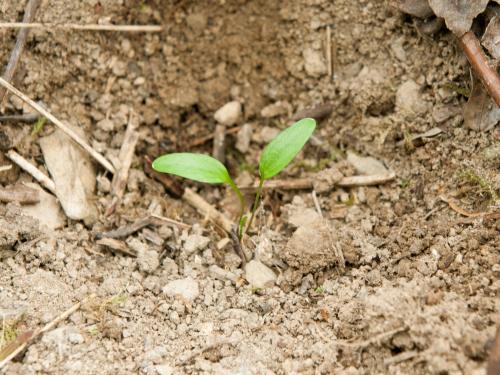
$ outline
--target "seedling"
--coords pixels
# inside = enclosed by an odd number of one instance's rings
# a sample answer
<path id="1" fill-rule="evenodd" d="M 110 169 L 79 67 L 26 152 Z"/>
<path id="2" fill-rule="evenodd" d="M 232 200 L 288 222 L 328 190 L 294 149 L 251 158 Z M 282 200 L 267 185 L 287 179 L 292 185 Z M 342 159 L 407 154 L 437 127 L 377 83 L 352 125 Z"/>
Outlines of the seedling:
<path id="1" fill-rule="evenodd" d="M 314 131 L 316 124 L 315 119 L 305 118 L 292 125 L 283 131 L 266 146 L 261 155 L 259 165 L 259 173 L 260 181 L 250 213 L 250 218 L 247 223 L 246 204 L 242 193 L 231 177 L 226 167 L 217 160 L 204 154 L 184 153 L 174 153 L 164 155 L 154 160 L 152 166 L 156 171 L 173 174 L 179 176 L 200 182 L 215 184 L 227 184 L 236 194 L 240 202 L 240 213 L 236 232 L 240 242 L 244 233 L 250 228 L 261 198 L 264 181 L 273 177 L 283 170 L 295 157 L 299 153 Z"/>

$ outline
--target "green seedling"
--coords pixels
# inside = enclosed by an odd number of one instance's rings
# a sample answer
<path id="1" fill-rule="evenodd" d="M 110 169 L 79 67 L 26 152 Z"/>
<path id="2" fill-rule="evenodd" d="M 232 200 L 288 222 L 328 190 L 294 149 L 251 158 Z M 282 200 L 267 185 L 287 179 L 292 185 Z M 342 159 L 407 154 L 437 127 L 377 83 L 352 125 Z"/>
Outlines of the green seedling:
<path id="1" fill-rule="evenodd" d="M 283 131 L 266 146 L 261 155 L 259 165 L 259 173 L 260 181 L 250 213 L 250 218 L 245 214 L 246 204 L 242 193 L 231 177 L 226 167 L 217 160 L 204 154 L 184 153 L 175 153 L 164 155 L 154 160 L 152 167 L 157 171 L 172 174 L 200 182 L 215 184 L 227 184 L 236 194 L 240 202 L 240 213 L 236 232 L 240 240 L 245 232 L 250 228 L 261 198 L 264 181 L 273 177 L 282 171 L 295 157 L 299 153 L 314 131 L 316 124 L 315 119 L 305 118 L 292 125 Z"/>

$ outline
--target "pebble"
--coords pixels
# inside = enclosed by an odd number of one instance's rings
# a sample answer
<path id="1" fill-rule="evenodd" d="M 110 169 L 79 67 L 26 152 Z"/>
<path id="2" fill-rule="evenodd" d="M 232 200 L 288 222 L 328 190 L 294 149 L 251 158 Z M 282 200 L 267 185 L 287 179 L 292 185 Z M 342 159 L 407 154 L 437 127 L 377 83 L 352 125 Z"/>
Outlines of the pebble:
<path id="1" fill-rule="evenodd" d="M 214 115 L 214 119 L 219 123 L 223 125 L 230 126 L 236 124 L 242 114 L 242 110 L 240 102 L 236 101 L 232 101 L 227 103 L 216 111 Z"/>
<path id="2" fill-rule="evenodd" d="M 249 148 L 253 132 L 252 125 L 250 124 L 244 124 L 238 132 L 237 134 L 236 149 L 243 153 L 247 152 Z"/>
<path id="3" fill-rule="evenodd" d="M 184 279 L 174 280 L 166 284 L 162 289 L 163 293 L 170 297 L 180 296 L 187 301 L 192 302 L 198 297 L 199 293 L 199 289 L 198 282 L 189 277 Z"/>
<path id="4" fill-rule="evenodd" d="M 287 115 L 290 111 L 291 113 L 291 106 L 288 102 L 284 101 L 278 101 L 265 107 L 261 110 L 261 116 L 265 118 L 269 118 L 276 117 L 284 115 Z"/>
<path id="5" fill-rule="evenodd" d="M 420 91 L 420 86 L 416 82 L 412 80 L 408 80 L 400 85 L 396 93 L 396 107 L 400 110 L 417 114 L 421 114 L 425 113 L 428 109 L 428 103 L 423 100 Z"/>
<path id="6" fill-rule="evenodd" d="M 304 66 L 306 73 L 310 76 L 314 77 L 318 77 L 327 73 L 327 68 L 322 55 L 319 51 L 309 48 L 308 48 L 303 51 L 304 62 Z"/>
<path id="7" fill-rule="evenodd" d="M 197 234 L 193 234 L 188 236 L 184 244 L 183 248 L 185 252 L 188 256 L 192 254 L 197 251 L 202 250 L 206 248 L 210 241 L 211 240 L 207 237 Z"/>
<path id="8" fill-rule="evenodd" d="M 262 144 L 266 144 L 273 140 L 280 132 L 281 131 L 277 128 L 266 126 L 264 126 L 261 130 L 254 138 L 255 141 Z"/>
<path id="9" fill-rule="evenodd" d="M 167 364 L 162 364 L 155 366 L 155 369 L 158 374 L 159 375 L 169 375 L 173 374 L 174 369 L 169 365 Z"/>
<path id="10" fill-rule="evenodd" d="M 262 263 L 255 260 L 253 260 L 246 264 L 245 269 L 245 277 L 246 279 L 252 287 L 260 288 L 264 288 L 272 286 L 275 284 L 277 277 L 275 273 L 268 267 Z"/>
<path id="11" fill-rule="evenodd" d="M 387 168 L 385 167 L 383 163 L 376 159 L 372 157 L 363 157 L 359 156 L 354 153 L 347 151 L 347 160 L 356 170 L 360 174 L 366 175 L 370 175 L 387 174 L 388 172 Z"/>

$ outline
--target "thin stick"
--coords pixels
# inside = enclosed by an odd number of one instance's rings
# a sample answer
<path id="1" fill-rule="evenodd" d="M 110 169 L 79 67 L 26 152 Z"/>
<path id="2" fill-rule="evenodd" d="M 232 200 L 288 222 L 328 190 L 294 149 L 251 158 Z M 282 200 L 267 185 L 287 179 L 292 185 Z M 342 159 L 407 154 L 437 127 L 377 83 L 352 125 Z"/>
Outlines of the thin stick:
<path id="1" fill-rule="evenodd" d="M 313 189 L 311 193 L 312 197 L 317 213 L 322 217 L 323 217 L 322 209 L 321 208 L 319 201 L 317 197 L 316 191 Z"/>
<path id="2" fill-rule="evenodd" d="M 328 76 L 331 77 L 333 76 L 332 55 L 331 36 L 331 27 L 327 24 L 326 31 L 326 55 L 328 72 Z"/>
<path id="3" fill-rule="evenodd" d="M 193 140 L 188 146 L 188 148 L 199 146 L 207 142 L 208 142 L 214 138 L 214 134 L 212 134 Z M 226 130 L 226 135 L 229 134 L 233 134 L 238 132 L 238 131 L 242 128 L 238 126 L 227 129 Z"/>
<path id="4" fill-rule="evenodd" d="M 41 116 L 38 114 L 24 114 L 22 115 L 10 115 L 0 116 L 0 122 L 16 122 L 33 123 L 37 121 Z M 4 91 L 5 90 L 1 89 L 0 90 Z"/>
<path id="5" fill-rule="evenodd" d="M 56 194 L 56 190 L 55 183 L 47 176 L 39 170 L 39 169 L 13 150 L 9 150 L 6 155 L 9 159 L 29 174 L 36 180 L 46 188 L 54 194 Z"/>
<path id="6" fill-rule="evenodd" d="M 456 203 L 451 199 L 448 198 L 444 196 L 440 196 L 440 199 L 448 204 L 450 208 L 461 215 L 472 218 L 476 218 L 483 217 L 496 213 L 495 212 L 491 213 L 485 212 L 470 212 L 462 208 Z M 499 213 L 498 211 L 497 214 Z"/>
<path id="7" fill-rule="evenodd" d="M 357 176 L 343 177 L 337 184 L 337 186 L 344 187 L 366 186 L 370 186 L 382 184 L 392 181 L 396 176 L 395 172 L 390 172 L 386 174 L 377 175 Z"/>
<path id="8" fill-rule="evenodd" d="M 96 244 L 104 246 L 109 248 L 114 252 L 119 252 L 132 257 L 137 257 L 137 253 L 129 248 L 125 242 L 114 238 L 103 238 L 97 241 L 96 240 Z"/>
<path id="9" fill-rule="evenodd" d="M 118 170 L 113 177 L 112 184 L 112 190 L 111 192 L 113 196 L 112 201 L 106 212 L 106 216 L 108 216 L 115 211 L 117 205 L 121 200 L 124 194 L 126 185 L 127 184 L 129 172 L 137 143 L 139 139 L 139 135 L 136 131 L 138 124 L 136 116 L 132 111 L 130 114 L 128 123 L 124 138 L 119 154 L 119 159 L 121 164 L 118 168 Z"/>
<path id="10" fill-rule="evenodd" d="M 10 28 L 31 29 L 35 28 L 40 29 L 47 29 L 52 30 L 56 29 L 69 30 L 101 31 L 135 32 L 160 32 L 163 30 L 163 26 L 157 25 L 117 25 L 107 24 L 109 25 L 101 24 L 85 24 L 87 25 L 68 23 L 64 24 L 48 23 L 31 23 L 9 22 L 0 22 L 0 28 Z"/>
<path id="11" fill-rule="evenodd" d="M 482 48 L 476 36 L 472 31 L 469 31 L 459 38 L 459 44 L 464 51 L 473 69 L 477 74 L 481 80 L 484 86 L 498 107 L 500 107 L 500 78 L 494 69 L 489 65 L 488 60 L 482 49 Z"/>
<path id="12" fill-rule="evenodd" d="M 0 167 L 0 172 L 4 172 L 12 169 L 12 164 L 7 165 L 1 166 Z"/>
<path id="13" fill-rule="evenodd" d="M 228 218 L 207 202 L 199 195 L 192 190 L 186 187 L 184 194 L 182 198 L 189 204 L 197 210 L 202 215 L 207 217 L 212 220 L 217 224 L 221 226 L 227 233 L 231 233 L 233 226 L 232 222 Z"/>
<path id="14" fill-rule="evenodd" d="M 222 163 L 226 162 L 225 161 L 225 148 L 226 140 L 225 142 L 226 134 L 226 125 L 217 124 L 215 129 L 213 139 L 213 149 L 212 156 L 218 160 Z"/>
<path id="15" fill-rule="evenodd" d="M 31 336 L 13 351 L 4 359 L 0 363 L 0 370 L 10 361 L 14 358 L 20 353 L 32 342 L 41 335 L 55 327 L 58 324 L 66 319 L 81 307 L 83 302 L 79 302 L 77 303 L 40 329 L 35 331 Z"/>
<path id="16" fill-rule="evenodd" d="M 21 185 L 14 188 L 4 188 L 0 187 L 0 202 L 17 202 L 21 204 L 34 204 L 40 201 L 39 195 L 39 191 L 35 189 L 30 188 Z"/>
<path id="17" fill-rule="evenodd" d="M 105 168 L 110 172 L 114 174 L 115 173 L 115 169 L 108 160 L 107 160 L 100 154 L 96 151 L 84 140 L 70 128 L 59 120 L 40 105 L 32 100 L 24 94 L 2 78 L 0 78 L 0 85 L 2 86 L 28 104 L 42 115 L 52 122 L 84 149 Z"/>
<path id="18" fill-rule="evenodd" d="M 21 54 L 22 54 L 29 30 L 30 29 L 21 29 L 17 36 L 16 43 L 9 60 L 8 64 L 4 73 L 3 77 L 6 81 L 10 82 L 14 77 Z M 22 23 L 24 24 L 32 22 L 35 16 L 38 7 L 40 3 L 40 0 L 28 0 L 25 10 Z M 3 106 L 7 97 L 5 96 L 6 92 L 6 89 L 0 89 L 0 102 Z"/>

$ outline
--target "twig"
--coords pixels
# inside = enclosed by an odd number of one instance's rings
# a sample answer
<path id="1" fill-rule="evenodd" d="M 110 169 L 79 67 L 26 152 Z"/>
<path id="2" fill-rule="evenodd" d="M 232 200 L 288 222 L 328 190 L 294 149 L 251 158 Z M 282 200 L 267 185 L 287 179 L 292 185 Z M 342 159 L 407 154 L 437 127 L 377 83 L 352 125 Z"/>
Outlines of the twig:
<path id="1" fill-rule="evenodd" d="M 0 187 L 0 201 L 5 202 L 17 202 L 21 204 L 31 204 L 38 203 L 40 200 L 39 195 L 39 191 L 35 189 L 30 188 L 21 185 L 14 188 L 4 188 Z"/>
<path id="2" fill-rule="evenodd" d="M 229 233 L 235 247 L 237 253 L 240 257 L 242 262 L 242 268 L 244 268 L 247 262 L 247 260 L 244 252 L 242 248 L 240 240 L 235 230 L 234 229 L 229 232 Z"/>
<path id="3" fill-rule="evenodd" d="M 474 218 L 486 217 L 492 215 L 496 214 L 494 212 L 490 213 L 486 212 L 470 212 L 462 208 L 456 203 L 451 199 L 444 196 L 440 196 L 440 199 L 448 204 L 451 209 L 460 214 L 467 217 Z M 496 213 L 497 215 L 499 212 Z"/>
<path id="4" fill-rule="evenodd" d="M 317 212 L 320 216 L 321 217 L 323 217 L 323 215 L 321 207 L 319 201 L 317 197 L 316 191 L 313 189 L 311 193 L 314 204 Z"/>
<path id="5" fill-rule="evenodd" d="M 178 198 L 182 197 L 183 193 L 183 189 L 181 185 L 176 181 L 171 178 L 168 174 L 160 173 L 152 169 L 152 161 L 150 157 L 146 155 L 144 158 L 144 171 L 149 177 L 153 178 L 161 183 L 165 188 L 173 197 Z"/>
<path id="6" fill-rule="evenodd" d="M 400 363 L 404 361 L 406 361 L 415 357 L 419 355 L 420 354 L 416 351 L 411 351 L 407 352 L 403 352 L 394 356 L 390 357 L 387 358 L 383 360 L 384 365 L 388 366 Z"/>
<path id="7" fill-rule="evenodd" d="M 215 129 L 213 138 L 213 149 L 212 156 L 218 160 L 222 163 L 226 162 L 225 161 L 225 151 L 226 125 L 217 124 Z"/>
<path id="8" fill-rule="evenodd" d="M 0 28 L 10 28 L 31 29 L 35 28 L 40 29 L 46 29 L 53 30 L 57 29 L 68 30 L 103 31 L 132 32 L 161 32 L 164 28 L 159 25 L 128 25 L 96 24 L 85 24 L 87 25 L 68 23 L 64 24 L 50 23 L 29 23 L 7 22 L 0 23 Z"/>
<path id="9" fill-rule="evenodd" d="M 190 228 L 190 226 L 181 222 L 168 218 L 157 215 L 151 215 L 147 217 L 137 220 L 133 223 L 128 225 L 123 226 L 117 229 L 106 232 L 99 232 L 94 236 L 98 239 L 107 238 L 122 238 L 127 237 L 132 234 L 147 226 L 152 225 L 158 225 L 167 224 L 174 225 L 182 229 L 186 229 Z"/>
<path id="10" fill-rule="evenodd" d="M 380 175 L 367 175 L 343 177 L 340 181 L 335 184 L 336 186 L 345 187 L 366 186 L 379 185 L 393 180 L 396 176 L 394 172 Z M 299 179 L 287 180 L 274 180 L 266 181 L 264 185 L 264 190 L 269 189 L 297 190 L 312 189 L 314 186 L 314 178 L 297 178 Z M 242 190 L 256 190 L 258 187 L 258 182 L 253 185 L 248 187 L 242 187 Z"/>
<path id="11" fill-rule="evenodd" d="M 459 38 L 459 44 L 464 51 L 473 69 L 479 77 L 488 92 L 498 107 L 500 107 L 500 78 L 494 69 L 490 66 L 487 58 L 483 51 L 479 42 L 475 35 L 472 31 L 469 31 Z"/>
<path id="12" fill-rule="evenodd" d="M 6 165 L 0 166 L 0 172 L 4 172 L 12 169 L 12 164 L 8 164 L 10 165 Z"/>
<path id="13" fill-rule="evenodd" d="M 112 182 L 112 189 L 111 193 L 113 197 L 111 203 L 106 212 L 106 216 L 108 216 L 114 212 L 118 203 L 120 202 L 123 196 L 128 179 L 129 172 L 137 143 L 139 139 L 139 134 L 135 131 L 138 126 L 138 122 L 135 114 L 131 111 L 128 123 L 124 138 L 119 154 L 120 166 L 117 166 L 117 173 L 114 174 Z"/>
<path id="14" fill-rule="evenodd" d="M 40 105 L 32 100 L 24 94 L 18 90 L 9 83 L 2 78 L 0 78 L 0 85 L 4 87 L 9 91 L 17 96 L 53 123 L 83 148 L 95 159 L 105 168 L 110 172 L 114 174 L 115 170 L 111 163 L 107 160 L 100 154 L 96 151 L 84 140 L 70 128 L 59 120 L 49 112 Z"/>
<path id="15" fill-rule="evenodd" d="M 125 242 L 118 240 L 114 238 L 103 238 L 96 241 L 96 244 L 108 247 L 109 248 L 113 251 L 122 253 L 129 256 L 133 257 L 137 257 L 137 253 L 134 251 L 129 249 L 129 248 Z"/>
<path id="16" fill-rule="evenodd" d="M 194 140 L 186 147 L 190 148 L 194 147 L 199 146 L 210 141 L 214 138 L 214 134 L 211 134 Z M 226 134 L 233 134 L 238 132 L 241 128 L 242 127 L 236 126 L 238 127 L 233 127 L 229 129 L 226 129 Z"/>
<path id="17" fill-rule="evenodd" d="M 29 31 L 29 29 L 21 29 L 17 36 L 16 43 L 11 55 L 7 66 L 3 75 L 3 77 L 6 81 L 11 82 L 15 74 L 20 57 L 23 51 L 24 47 Z M 24 24 L 32 22 L 35 16 L 38 7 L 40 3 L 40 0 L 28 0 L 25 10 L 22 23 Z M 5 89 L 0 89 L 0 102 L 3 106 L 7 98 Z"/>
<path id="18" fill-rule="evenodd" d="M 307 108 L 299 111 L 294 114 L 291 121 L 297 121 L 303 118 L 312 118 L 319 121 L 327 117 L 331 114 L 333 110 L 333 106 L 329 103 L 324 103 L 311 108 Z"/>
<path id="19" fill-rule="evenodd" d="M 56 189 L 55 184 L 50 178 L 40 171 L 37 167 L 33 165 L 16 152 L 14 150 L 10 150 L 5 154 L 10 160 L 16 164 L 22 169 L 31 175 L 36 180 L 46 188 L 54 194 L 56 194 Z"/>
<path id="20" fill-rule="evenodd" d="M 40 336 L 53 328 L 62 321 L 63 321 L 76 311 L 82 306 L 83 301 L 77 303 L 40 329 L 37 330 L 31 335 L 11 353 L 4 359 L 0 363 L 0 369 L 2 369 L 8 362 L 14 358 L 20 353 L 32 342 Z"/>
<path id="21" fill-rule="evenodd" d="M 201 214 L 207 217 L 212 220 L 217 224 L 221 226 L 227 233 L 231 233 L 233 225 L 231 221 L 227 217 L 221 213 L 214 207 L 207 202 L 199 195 L 192 190 L 187 187 L 182 197 L 186 202 L 196 209 Z"/>
<path id="22" fill-rule="evenodd" d="M 33 123 L 37 121 L 41 116 L 38 114 L 29 113 L 31 114 L 15 115 L 10 115 L 0 116 L 0 122 L 16 122 Z"/>
<path id="23" fill-rule="evenodd" d="M 328 76 L 331 77 L 333 76 L 332 55 L 331 36 L 331 29 L 330 25 L 327 25 L 326 30 L 326 55 L 328 72 Z"/>

